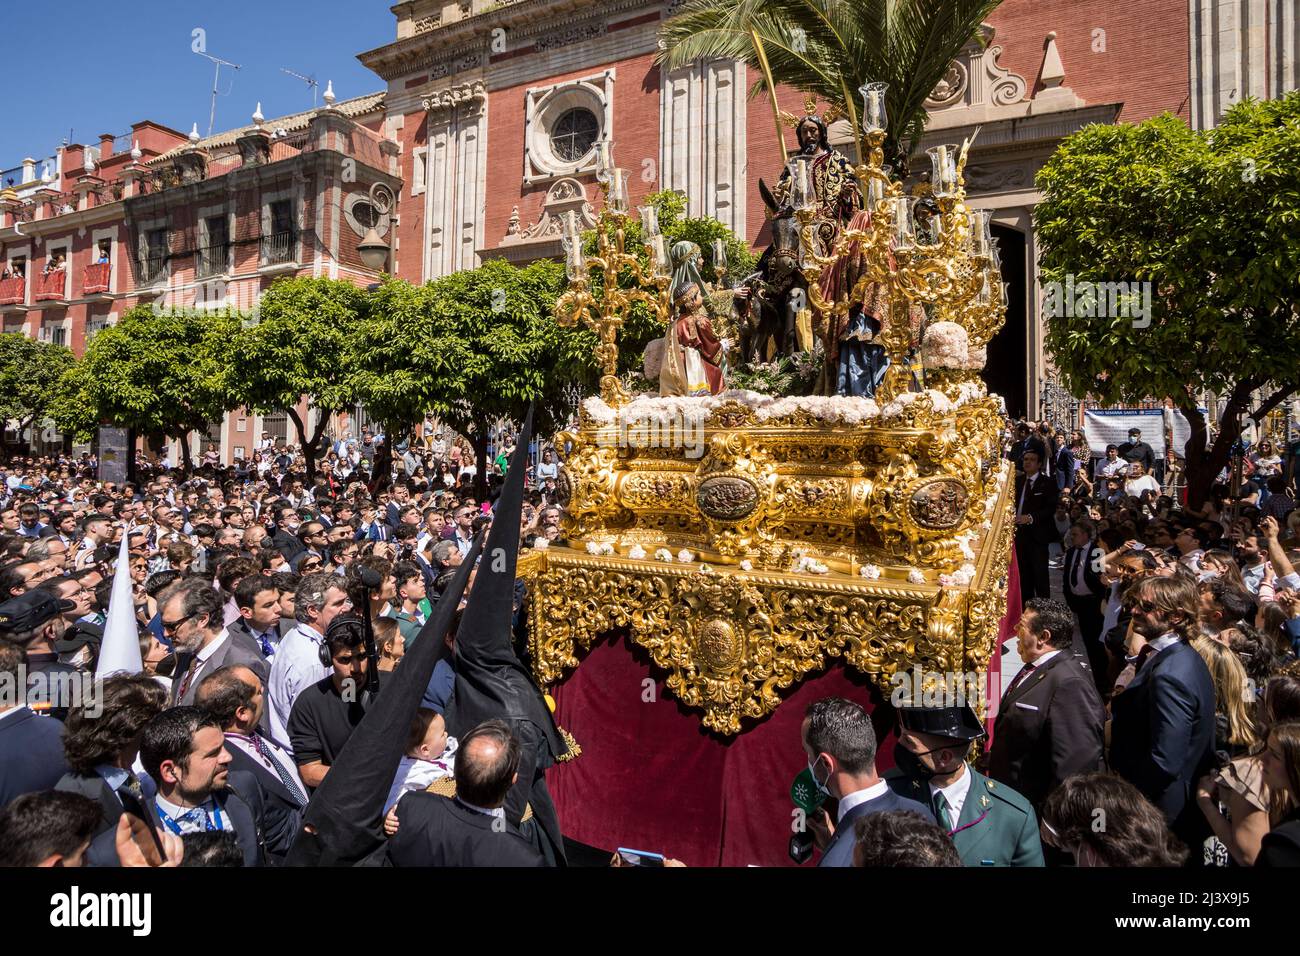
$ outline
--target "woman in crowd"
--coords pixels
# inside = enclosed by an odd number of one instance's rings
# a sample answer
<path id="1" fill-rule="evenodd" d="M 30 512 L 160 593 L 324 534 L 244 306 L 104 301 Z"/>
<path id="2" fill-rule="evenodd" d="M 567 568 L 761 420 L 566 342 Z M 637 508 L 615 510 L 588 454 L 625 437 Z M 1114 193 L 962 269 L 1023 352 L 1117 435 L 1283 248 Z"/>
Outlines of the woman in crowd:
<path id="1" fill-rule="evenodd" d="M 1216 700 L 1216 752 L 1226 759 L 1244 756 L 1258 744 L 1247 698 L 1248 686 L 1246 671 L 1237 656 L 1224 644 L 1207 637 L 1201 637 L 1192 642 L 1193 647 L 1205 661 L 1214 684 Z"/>
<path id="2" fill-rule="evenodd" d="M 1134 785 L 1119 777 L 1107 773 L 1091 772 L 1068 777 L 1049 795 L 1043 808 L 1040 830 L 1044 842 L 1070 854 L 1079 867 L 1171 867 L 1181 865 L 1188 851 L 1170 831 L 1163 816 Z"/>
<path id="3" fill-rule="evenodd" d="M 1300 722 L 1280 723 L 1270 731 L 1262 758 L 1264 780 L 1273 791 L 1285 795 L 1291 807 L 1284 819 L 1263 838 L 1259 855 L 1256 861 L 1256 866 L 1300 866 Z"/>
<path id="4" fill-rule="evenodd" d="M 1264 747 L 1258 746 L 1252 754 L 1232 760 L 1217 772 L 1202 779 L 1197 788 L 1198 804 L 1215 834 L 1206 845 L 1206 862 L 1212 865 L 1254 865 L 1259 854 L 1261 842 L 1272 826 L 1280 824 L 1290 808 L 1285 793 L 1270 786 L 1264 775 Z M 1259 707 L 1261 732 L 1257 737 L 1267 739 L 1269 727 L 1300 719 L 1300 678 L 1279 675 L 1267 684 Z"/>

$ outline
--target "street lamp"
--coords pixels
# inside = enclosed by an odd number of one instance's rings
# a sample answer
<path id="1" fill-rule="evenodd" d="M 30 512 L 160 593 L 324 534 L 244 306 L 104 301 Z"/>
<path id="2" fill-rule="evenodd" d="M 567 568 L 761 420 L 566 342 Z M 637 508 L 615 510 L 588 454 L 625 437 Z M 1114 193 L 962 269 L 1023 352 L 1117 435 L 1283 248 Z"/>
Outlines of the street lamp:
<path id="1" fill-rule="evenodd" d="M 365 236 L 357 247 L 358 252 L 365 266 L 374 271 L 382 271 L 388 263 L 393 235 L 392 226 L 389 217 L 395 203 L 395 198 L 391 189 L 381 182 L 376 182 L 370 187 L 369 194 L 370 205 L 374 213 L 374 219 Z M 381 222 L 388 222 L 389 238 L 387 242 L 381 237 L 377 228 Z"/>

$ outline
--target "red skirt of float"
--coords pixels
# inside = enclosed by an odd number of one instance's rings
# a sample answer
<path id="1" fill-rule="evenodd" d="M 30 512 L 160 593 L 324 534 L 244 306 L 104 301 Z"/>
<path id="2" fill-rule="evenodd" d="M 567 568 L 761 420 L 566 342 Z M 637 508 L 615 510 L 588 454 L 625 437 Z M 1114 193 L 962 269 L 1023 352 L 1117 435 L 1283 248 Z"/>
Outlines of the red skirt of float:
<path id="1" fill-rule="evenodd" d="M 554 690 L 557 721 L 581 744 L 582 756 L 548 771 L 548 782 L 565 836 L 594 847 L 612 850 L 619 846 L 658 852 L 692 866 L 794 865 L 787 854 L 794 809 L 789 793 L 793 778 L 807 765 L 800 741 L 800 727 L 806 707 L 819 698 L 838 695 L 858 702 L 877 715 L 881 771 L 892 766 L 894 739 L 888 702 L 866 677 L 838 664 L 796 686 L 772 715 L 734 737 L 721 737 L 702 728 L 698 713 L 683 706 L 670 696 L 647 654 L 616 632 L 594 645 L 568 679 Z M 1014 553 L 1009 566 L 1007 609 L 989 665 L 989 690 L 994 698 L 1000 685 L 1001 644 L 1010 638 L 1022 608 Z"/>

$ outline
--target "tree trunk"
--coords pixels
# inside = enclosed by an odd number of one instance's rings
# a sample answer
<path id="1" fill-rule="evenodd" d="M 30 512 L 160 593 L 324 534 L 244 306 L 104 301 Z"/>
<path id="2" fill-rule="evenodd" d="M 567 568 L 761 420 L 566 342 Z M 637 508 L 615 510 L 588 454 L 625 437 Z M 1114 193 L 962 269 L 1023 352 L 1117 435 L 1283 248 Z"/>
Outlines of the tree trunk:
<path id="1" fill-rule="evenodd" d="M 188 429 L 179 435 L 178 440 L 181 449 L 182 459 L 182 473 L 188 475 L 193 472 L 193 462 L 188 439 L 190 432 Z"/>
<path id="2" fill-rule="evenodd" d="M 474 492 L 480 502 L 486 499 L 487 491 L 487 465 L 488 425 L 486 421 L 476 421 L 474 425 L 475 430 L 470 442 L 475 452 L 476 466 L 476 474 L 474 484 Z"/>
<path id="3" fill-rule="evenodd" d="M 1214 444 L 1207 449 L 1208 433 L 1206 421 L 1190 391 L 1180 397 L 1179 407 L 1191 426 L 1191 432 L 1184 453 L 1187 487 L 1187 507 L 1199 509 L 1207 499 L 1218 474 L 1229 460 L 1231 449 L 1240 436 L 1240 417 L 1248 408 L 1250 392 L 1259 384 L 1253 381 L 1243 381 L 1235 387 L 1220 417 L 1220 428 Z"/>
<path id="4" fill-rule="evenodd" d="M 392 452 L 392 438 L 393 428 L 386 421 L 382 426 L 384 437 L 384 441 L 378 446 L 372 466 L 371 481 L 371 491 L 372 495 L 376 494 L 381 490 L 390 486 L 393 457 Z"/>
<path id="5" fill-rule="evenodd" d="M 317 426 L 313 435 L 308 437 L 305 424 L 295 408 L 290 408 L 285 411 L 294 426 L 300 448 L 303 455 L 307 473 L 304 484 L 310 486 L 317 473 L 317 452 L 321 438 L 324 433 L 333 410 L 322 410 Z"/>
<path id="6" fill-rule="evenodd" d="M 19 436 L 20 447 L 25 445 L 26 452 L 30 455 L 34 453 L 31 431 L 34 427 L 36 416 L 32 415 L 24 425 L 20 419 Z"/>

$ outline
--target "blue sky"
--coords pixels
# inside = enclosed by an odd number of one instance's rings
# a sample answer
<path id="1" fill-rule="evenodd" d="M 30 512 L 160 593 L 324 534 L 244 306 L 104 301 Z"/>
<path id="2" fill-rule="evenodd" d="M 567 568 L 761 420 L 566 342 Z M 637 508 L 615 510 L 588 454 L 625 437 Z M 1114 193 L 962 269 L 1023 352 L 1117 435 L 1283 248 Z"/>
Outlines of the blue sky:
<path id="1" fill-rule="evenodd" d="M 18 0 L 0 0 L 0 33 L 4 35 L 5 106 L 0 124 L 0 170 L 18 165 L 25 156 L 48 157 L 71 132 L 71 141 L 97 144 L 99 133 L 125 134 L 133 123 L 147 118 L 187 133 L 196 121 L 202 134 L 207 134 L 214 66 L 193 52 L 195 28 L 205 30 L 207 52 L 242 66 L 239 72 L 222 67 L 214 131 L 247 124 L 259 99 L 267 118 L 311 108 L 313 98 L 306 83 L 279 72 L 282 66 L 319 79 L 321 93 L 330 79 L 340 100 L 383 89 L 385 83 L 359 63 L 355 55 L 396 39 L 396 28 L 390 0 L 137 0 L 127 4 L 68 0 L 53 4 Z"/>

